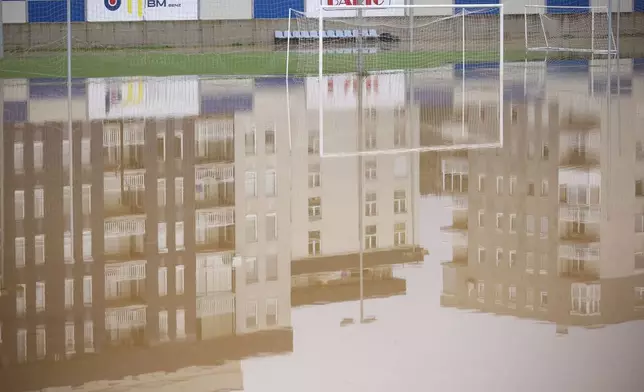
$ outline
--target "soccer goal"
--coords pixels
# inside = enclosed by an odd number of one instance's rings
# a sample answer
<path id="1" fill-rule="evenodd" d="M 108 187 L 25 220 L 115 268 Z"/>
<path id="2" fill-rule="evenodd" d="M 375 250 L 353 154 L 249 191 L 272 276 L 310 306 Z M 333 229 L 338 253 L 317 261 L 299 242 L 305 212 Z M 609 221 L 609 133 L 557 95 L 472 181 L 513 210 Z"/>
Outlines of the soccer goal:
<path id="1" fill-rule="evenodd" d="M 606 6 L 559 6 L 555 7 L 551 6 L 528 4 L 525 8 L 525 45 L 527 51 L 556 52 L 569 52 L 586 53 L 602 55 L 613 55 L 617 53 L 611 20 L 611 10 Z"/>
<path id="2" fill-rule="evenodd" d="M 442 82 L 441 91 L 436 96 L 456 95 L 454 109 L 463 128 L 467 127 L 459 118 L 468 116 L 470 104 L 494 106 L 494 118 L 502 119 L 503 43 L 504 30 L 501 4 L 450 5 L 398 5 L 392 0 L 390 5 L 322 6 L 304 13 L 292 10 L 287 33 L 276 39 L 276 45 L 284 45 L 287 52 L 287 76 L 307 76 L 306 95 L 307 110 L 319 112 L 319 152 L 324 156 L 335 154 L 373 154 L 398 151 L 394 145 L 402 138 L 392 135 L 378 138 L 378 143 L 363 129 L 375 124 L 378 128 L 402 113 L 412 113 L 418 100 L 414 91 L 423 88 L 431 90 L 432 86 L 409 86 L 409 73 L 428 75 L 425 79 Z M 405 151 L 433 149 L 408 140 L 408 145 L 400 148 Z M 351 140 L 360 140 L 352 152 L 346 149 Z M 456 145 L 442 146 L 443 150 L 466 148 Z M 393 146 L 385 146 L 379 142 L 387 137 Z M 436 98 L 436 105 L 445 103 L 441 98 Z M 406 124 L 410 128 L 414 122 L 410 118 Z M 476 75 L 484 77 L 486 81 L 477 80 Z M 354 122 L 356 114 L 364 117 Z M 415 133 L 410 129 L 409 137 Z M 390 130 L 396 127 L 387 125 Z"/>

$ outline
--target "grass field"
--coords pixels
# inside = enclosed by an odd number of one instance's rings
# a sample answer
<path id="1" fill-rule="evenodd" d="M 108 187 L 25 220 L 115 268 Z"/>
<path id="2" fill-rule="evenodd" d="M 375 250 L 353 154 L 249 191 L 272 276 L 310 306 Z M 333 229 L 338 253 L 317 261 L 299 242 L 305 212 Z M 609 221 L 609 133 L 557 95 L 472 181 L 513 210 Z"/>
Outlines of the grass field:
<path id="1" fill-rule="evenodd" d="M 78 53 L 72 56 L 72 76 L 77 78 L 131 76 L 209 75 L 284 75 L 286 68 L 286 52 L 186 53 L 174 53 L 159 51 L 99 51 Z M 382 52 L 364 55 L 364 70 L 371 71 L 432 68 L 442 65 L 462 62 L 463 52 L 425 51 L 427 52 Z M 0 61 L 0 78 L 17 78 L 66 77 L 67 64 L 64 52 L 14 57 L 8 56 Z M 355 72 L 357 67 L 357 54 L 327 54 L 324 58 L 324 73 L 340 73 Z M 291 55 L 288 74 L 297 75 L 312 75 L 318 72 L 317 53 L 300 53 Z M 498 54 L 487 52 L 472 52 L 465 53 L 466 63 L 473 63 L 498 61 Z M 505 61 L 523 60 L 527 54 L 523 51 L 505 51 Z"/>

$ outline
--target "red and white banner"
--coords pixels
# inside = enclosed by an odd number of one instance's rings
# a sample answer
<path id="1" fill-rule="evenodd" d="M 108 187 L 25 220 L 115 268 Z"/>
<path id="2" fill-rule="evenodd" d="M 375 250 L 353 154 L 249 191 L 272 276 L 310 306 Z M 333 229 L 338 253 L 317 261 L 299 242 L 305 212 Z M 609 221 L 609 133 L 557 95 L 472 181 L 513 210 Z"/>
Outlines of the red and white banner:
<path id="1" fill-rule="evenodd" d="M 363 16 L 368 17 L 391 16 L 403 16 L 405 11 L 404 8 L 380 8 L 392 5 L 405 5 L 405 0 L 305 0 L 305 8 L 306 12 L 309 17 L 317 17 L 320 9 L 321 4 L 325 6 L 338 7 L 338 9 L 329 10 L 325 10 L 324 18 L 351 17 L 357 16 L 357 11 L 353 10 L 341 10 L 342 7 L 347 7 L 362 5 L 369 7 L 379 8 L 381 9 L 367 10 L 363 11 Z"/>
<path id="2" fill-rule="evenodd" d="M 316 77 L 307 78 L 306 85 L 307 109 L 318 109 L 321 98 L 325 109 L 342 110 L 354 110 L 358 105 L 359 90 L 362 86 L 362 104 L 364 108 L 388 107 L 393 108 L 405 104 L 405 75 L 403 72 L 377 74 L 361 77 L 354 74 L 344 74 L 327 76 L 323 77 L 322 82 Z M 320 95 L 321 87 L 323 89 Z"/>

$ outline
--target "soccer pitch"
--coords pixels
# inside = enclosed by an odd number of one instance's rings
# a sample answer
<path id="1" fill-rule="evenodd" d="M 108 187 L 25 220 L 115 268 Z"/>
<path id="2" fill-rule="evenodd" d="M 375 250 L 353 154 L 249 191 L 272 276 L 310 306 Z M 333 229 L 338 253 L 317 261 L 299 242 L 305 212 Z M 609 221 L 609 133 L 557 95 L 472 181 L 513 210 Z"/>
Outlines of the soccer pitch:
<path id="1" fill-rule="evenodd" d="M 199 53 L 184 53 L 157 51 L 92 51 L 72 54 L 72 76 L 78 78 L 132 76 L 212 75 L 237 75 L 254 76 L 285 75 L 287 59 L 286 51 L 267 52 Z M 375 71 L 428 68 L 465 61 L 469 64 L 500 61 L 498 53 L 472 51 L 468 52 L 429 51 L 399 52 L 388 51 L 362 55 L 362 71 Z M 18 57 L 6 57 L 0 61 L 0 78 L 21 78 L 66 77 L 67 64 L 65 52 L 33 54 Z M 357 72 L 358 54 L 324 54 L 324 74 Z M 313 75 L 318 73 L 318 53 L 292 53 L 289 62 L 289 74 L 295 76 Z M 522 50 L 505 51 L 505 61 L 516 61 L 526 59 L 526 52 Z M 543 55 L 535 54 L 534 59 L 543 58 Z"/>

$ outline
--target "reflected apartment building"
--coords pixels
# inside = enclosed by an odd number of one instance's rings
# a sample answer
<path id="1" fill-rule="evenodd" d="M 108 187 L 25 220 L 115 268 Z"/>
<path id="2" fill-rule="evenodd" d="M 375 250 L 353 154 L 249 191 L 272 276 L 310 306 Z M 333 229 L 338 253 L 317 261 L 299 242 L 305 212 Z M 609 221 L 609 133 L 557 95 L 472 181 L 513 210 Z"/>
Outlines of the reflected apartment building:
<path id="1" fill-rule="evenodd" d="M 247 198 L 248 177 L 234 173 L 249 173 L 256 160 L 278 162 L 278 150 L 263 150 L 249 159 L 243 136 L 255 128 L 253 116 L 214 97 L 196 97 L 202 101 L 193 114 L 164 116 L 153 108 L 162 100 L 172 100 L 172 90 L 197 92 L 204 81 L 154 78 L 131 82 L 83 81 L 88 110 L 75 119 L 71 144 L 63 122 L 46 120 L 47 110 L 38 111 L 37 119 L 26 118 L 3 121 L 3 245 L 3 283 L 0 356 L 7 380 L 16 382 L 15 388 L 50 386 L 33 384 L 35 373 L 64 385 L 156 371 L 156 366 L 179 368 L 266 352 L 291 350 L 293 337 L 290 328 L 289 263 L 287 247 L 278 245 L 279 232 L 289 232 L 288 209 L 267 197 Z M 256 226 L 255 238 L 247 235 L 249 216 L 267 211 L 282 217 L 274 225 L 273 236 L 265 233 L 269 225 Z M 65 359 L 80 358 L 96 365 L 81 374 L 65 364 Z M 270 261 L 258 260 L 265 250 L 257 247 L 270 247 L 276 258 L 270 273 L 256 271 Z M 116 116 L 95 108 L 96 89 L 101 102 L 109 102 Z M 116 347 L 147 347 L 130 358 Z M 283 181 L 274 166 L 274 183 L 288 187 L 288 176 Z M 139 98 L 123 103 L 121 98 L 132 89 Z M 52 97 L 38 104 L 55 106 L 58 102 Z M 158 360 L 158 350 L 162 351 L 173 359 Z M 248 120 L 236 126 L 235 116 Z M 121 370 L 106 373 L 105 367 Z"/>
<path id="2" fill-rule="evenodd" d="M 416 146 L 417 132 L 409 119 L 414 109 L 405 102 L 405 74 L 362 77 L 340 75 L 329 77 L 321 83 L 314 78 L 291 88 L 292 176 L 292 272 L 292 302 L 294 306 L 356 300 L 360 299 L 359 276 L 361 257 L 365 272 L 364 297 L 369 298 L 403 294 L 406 288 L 403 280 L 397 279 L 392 269 L 395 264 L 422 262 L 425 253 L 418 245 L 418 224 L 414 217 L 418 198 L 417 154 L 406 153 L 394 154 L 379 153 L 359 157 L 355 153 L 394 150 Z M 320 87 L 324 89 L 324 105 L 325 129 L 320 133 L 318 103 Z M 321 145 L 326 153 L 348 155 L 340 157 L 320 157 Z M 363 103 L 357 103 L 362 91 Z"/>
<path id="3" fill-rule="evenodd" d="M 510 96 L 506 101 L 505 140 L 503 148 L 493 151 L 472 151 L 468 153 L 469 176 L 477 181 L 468 190 L 468 207 L 464 210 L 461 203 L 454 203 L 454 222 L 468 222 L 453 240 L 453 259 L 443 265 L 444 288 L 441 300 L 443 305 L 542 320 L 557 323 L 559 332 L 565 333 L 570 325 L 591 326 L 616 323 L 641 318 L 643 271 L 638 259 L 638 219 L 641 215 L 636 198 L 635 162 L 637 145 L 633 128 L 634 100 L 629 96 L 615 97 L 608 106 L 605 96 L 588 98 L 588 81 L 586 73 L 578 81 L 572 72 L 542 99 L 532 101 Z"/>

